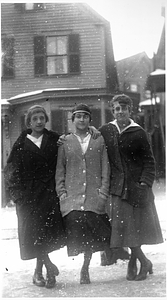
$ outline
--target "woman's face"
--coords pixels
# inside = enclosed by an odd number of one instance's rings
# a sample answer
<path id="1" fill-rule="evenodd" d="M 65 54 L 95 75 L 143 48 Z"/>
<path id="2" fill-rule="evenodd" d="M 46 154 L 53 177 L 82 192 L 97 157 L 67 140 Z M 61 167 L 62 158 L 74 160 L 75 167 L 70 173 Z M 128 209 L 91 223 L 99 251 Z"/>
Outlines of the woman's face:
<path id="1" fill-rule="evenodd" d="M 129 120 L 130 116 L 130 113 L 129 106 L 125 104 L 119 104 L 119 102 L 115 102 L 113 107 L 112 109 L 114 117 L 119 123 L 119 121 L 123 122 L 121 121 L 125 121 Z"/>
<path id="2" fill-rule="evenodd" d="M 38 113 L 34 113 L 31 117 L 30 124 L 30 128 L 32 129 L 32 133 L 35 133 L 33 134 L 38 135 L 42 134 L 46 124 L 46 118 L 44 113 L 42 112 L 36 112 Z"/>
<path id="3" fill-rule="evenodd" d="M 83 131 L 87 131 L 88 129 L 88 128 L 90 121 L 90 116 L 88 114 L 84 113 L 76 113 L 74 119 L 74 123 L 76 130 Z"/>

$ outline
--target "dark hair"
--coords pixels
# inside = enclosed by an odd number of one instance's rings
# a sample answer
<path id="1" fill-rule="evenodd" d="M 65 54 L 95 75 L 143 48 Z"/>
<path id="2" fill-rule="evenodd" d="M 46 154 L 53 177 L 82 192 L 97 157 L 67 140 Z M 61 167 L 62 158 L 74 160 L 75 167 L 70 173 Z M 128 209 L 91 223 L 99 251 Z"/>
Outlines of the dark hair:
<path id="1" fill-rule="evenodd" d="M 132 111 L 133 107 L 133 103 L 132 99 L 128 96 L 124 94 L 118 94 L 120 95 L 115 95 L 110 102 L 110 105 L 113 110 L 114 103 L 117 102 L 120 104 L 128 105 L 129 107 L 130 112 Z"/>
<path id="2" fill-rule="evenodd" d="M 75 106 L 72 110 L 72 122 L 74 121 L 75 115 L 76 113 L 80 112 L 88 114 L 89 116 L 90 122 L 91 120 L 91 111 L 88 105 L 82 103 L 75 105 Z"/>
<path id="3" fill-rule="evenodd" d="M 44 113 L 46 120 L 47 123 L 49 120 L 49 118 L 46 112 L 46 111 L 43 106 L 37 105 L 35 105 L 29 108 L 25 117 L 25 124 L 28 129 L 30 127 L 30 123 L 32 115 L 36 113 L 40 112 Z"/>

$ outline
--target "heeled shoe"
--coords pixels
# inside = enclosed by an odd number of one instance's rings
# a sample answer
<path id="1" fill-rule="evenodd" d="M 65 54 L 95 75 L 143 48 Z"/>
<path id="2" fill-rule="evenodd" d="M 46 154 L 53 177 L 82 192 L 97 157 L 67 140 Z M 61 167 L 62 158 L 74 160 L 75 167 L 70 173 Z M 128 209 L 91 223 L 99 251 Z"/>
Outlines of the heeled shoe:
<path id="1" fill-rule="evenodd" d="M 54 275 L 52 274 L 48 274 L 47 272 L 46 279 L 45 287 L 49 289 L 55 287 L 56 283 L 56 279 Z"/>
<path id="2" fill-rule="evenodd" d="M 45 280 L 41 272 L 37 272 L 36 269 L 33 276 L 33 284 L 37 285 L 35 286 L 44 287 L 45 285 Z"/>
<path id="3" fill-rule="evenodd" d="M 83 268 L 81 269 L 80 278 L 80 284 L 90 284 L 90 280 L 89 273 L 88 269 Z"/>
<path id="4" fill-rule="evenodd" d="M 135 265 L 131 266 L 129 265 L 131 264 L 128 264 L 128 268 L 126 278 L 128 281 L 132 281 L 135 280 L 135 279 L 137 275 L 137 266 L 135 262 Z"/>
<path id="5" fill-rule="evenodd" d="M 147 260 L 147 262 L 141 266 L 141 268 L 139 274 L 136 276 L 135 281 L 138 281 L 145 280 L 147 276 L 147 273 L 152 274 L 153 274 L 153 265 L 151 261 L 149 260 Z"/>

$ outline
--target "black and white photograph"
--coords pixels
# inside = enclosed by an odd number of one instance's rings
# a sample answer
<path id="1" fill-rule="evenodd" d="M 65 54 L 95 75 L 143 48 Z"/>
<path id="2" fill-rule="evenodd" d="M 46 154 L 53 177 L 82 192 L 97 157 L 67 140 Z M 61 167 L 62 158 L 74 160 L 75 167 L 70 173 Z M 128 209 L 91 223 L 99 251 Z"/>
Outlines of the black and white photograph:
<path id="1" fill-rule="evenodd" d="M 69 298 L 110 298 L 129 299 L 150 298 L 160 299 L 166 296 L 166 134 L 166 0 L 113 0 L 51 1 L 45 3 L 12 1 L 1 1 L 1 298 Z"/>

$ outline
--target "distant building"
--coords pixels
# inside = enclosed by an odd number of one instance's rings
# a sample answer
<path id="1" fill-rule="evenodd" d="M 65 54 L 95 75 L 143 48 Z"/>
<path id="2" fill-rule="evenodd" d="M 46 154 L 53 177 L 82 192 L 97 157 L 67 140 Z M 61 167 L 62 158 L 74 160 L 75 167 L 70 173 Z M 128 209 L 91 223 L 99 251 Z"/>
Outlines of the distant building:
<path id="1" fill-rule="evenodd" d="M 166 143 L 166 85 L 165 87 L 166 77 L 165 62 L 166 58 L 165 51 L 165 19 L 164 24 L 162 31 L 160 40 L 157 52 L 153 58 L 153 69 L 147 77 L 145 88 L 149 93 L 149 98 L 144 101 L 143 100 L 140 104 L 141 111 L 140 115 L 143 126 L 149 134 L 152 145 L 155 158 L 156 162 L 157 174 L 157 178 L 164 177 L 166 176 L 166 151 L 165 147 Z M 163 17 L 165 17 L 165 7 L 163 10 Z"/>
<path id="2" fill-rule="evenodd" d="M 165 136 L 166 104 L 165 99 L 166 95 L 165 80 L 166 75 L 165 64 L 165 21 L 164 24 L 157 52 L 152 59 L 149 59 L 145 52 L 140 53 L 130 57 L 120 60 L 116 62 L 119 84 L 119 90 L 132 97 L 133 101 L 135 104 L 134 110 L 135 110 L 134 118 L 147 132 L 150 138 L 156 162 L 156 167 L 157 171 L 156 178 L 165 177 Z M 165 18 L 165 10 L 163 10 L 163 15 Z"/>
<path id="3" fill-rule="evenodd" d="M 137 95 L 139 95 L 140 101 L 146 100 L 145 99 L 145 85 L 148 74 L 152 71 L 152 60 L 147 56 L 148 55 L 144 52 L 137 54 L 124 59 L 120 60 L 116 62 L 117 69 L 119 82 L 119 89 L 125 93 L 133 93 Z"/>

